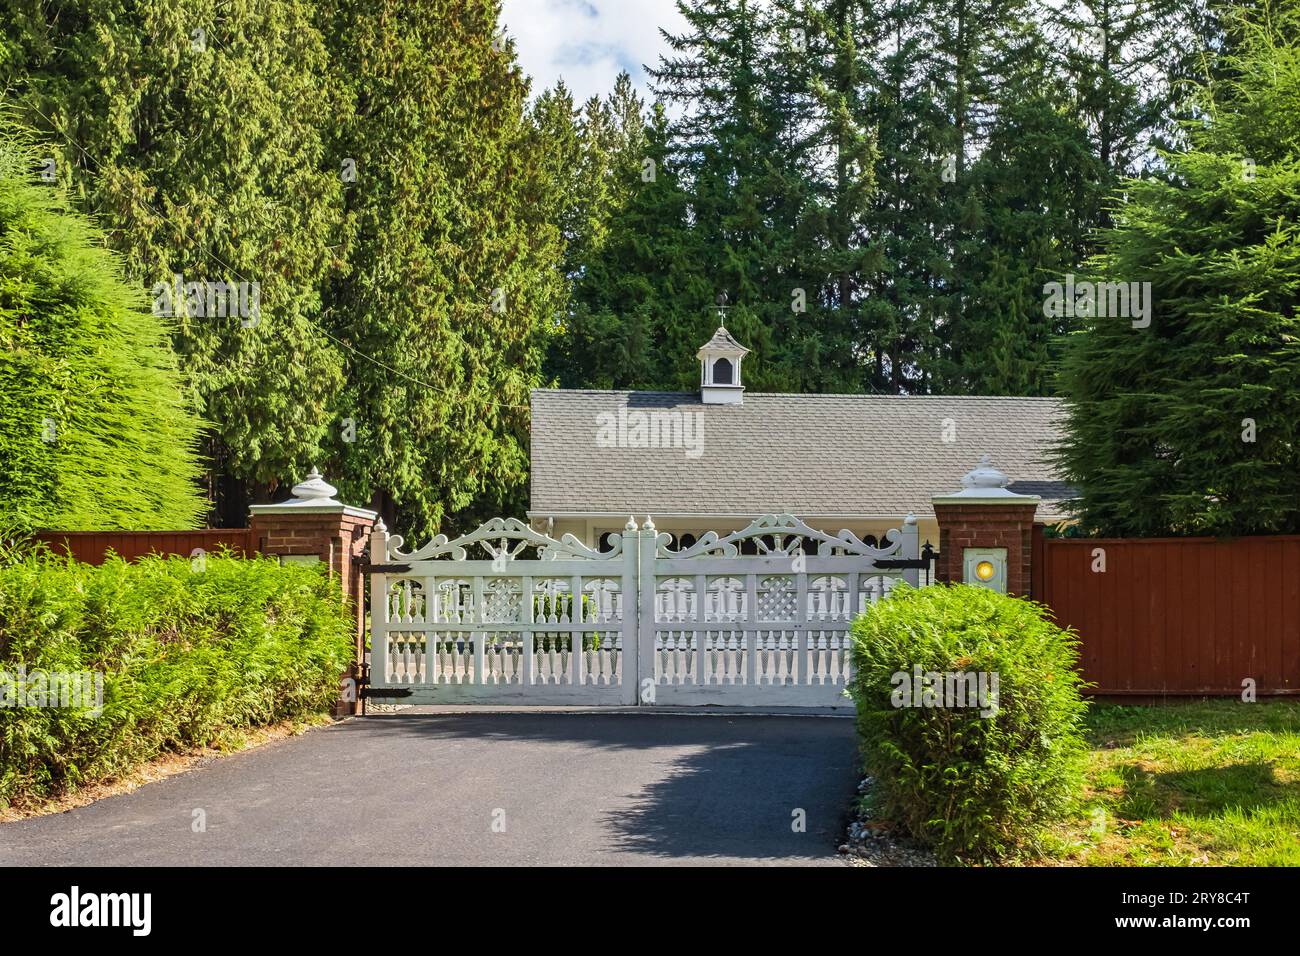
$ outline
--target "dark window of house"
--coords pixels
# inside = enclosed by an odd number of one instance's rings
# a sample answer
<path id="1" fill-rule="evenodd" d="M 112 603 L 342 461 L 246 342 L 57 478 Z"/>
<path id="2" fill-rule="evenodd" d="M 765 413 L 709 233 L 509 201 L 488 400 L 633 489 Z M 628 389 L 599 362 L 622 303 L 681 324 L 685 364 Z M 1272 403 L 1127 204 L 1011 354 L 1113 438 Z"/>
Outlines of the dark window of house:
<path id="1" fill-rule="evenodd" d="M 613 532 L 604 532 L 599 536 L 598 543 L 598 551 L 602 553 L 607 553 L 612 550 L 612 546 L 610 542 L 610 537 Z"/>
<path id="2" fill-rule="evenodd" d="M 713 382 L 716 384 L 732 384 L 733 378 L 733 367 L 731 361 L 725 358 L 719 358 L 714 362 Z"/>
<path id="3" fill-rule="evenodd" d="M 681 548 L 684 549 L 694 546 L 697 542 L 697 536 L 690 533 L 686 533 L 681 536 Z"/>

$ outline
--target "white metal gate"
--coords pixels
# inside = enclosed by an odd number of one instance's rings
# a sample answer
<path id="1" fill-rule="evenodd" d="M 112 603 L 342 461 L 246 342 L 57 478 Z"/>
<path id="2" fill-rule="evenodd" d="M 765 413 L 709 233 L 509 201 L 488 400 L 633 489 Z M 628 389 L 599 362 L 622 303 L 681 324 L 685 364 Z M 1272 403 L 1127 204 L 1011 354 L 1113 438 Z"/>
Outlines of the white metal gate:
<path id="1" fill-rule="evenodd" d="M 515 519 L 495 519 L 456 541 L 440 536 L 415 552 L 402 552 L 403 540 L 378 527 L 371 538 L 370 601 L 371 633 L 370 694 L 383 697 L 382 687 L 408 689 L 410 703 L 655 704 L 765 706 L 842 706 L 850 669 L 848 632 L 852 617 L 888 594 L 898 579 L 918 583 L 918 532 L 912 515 L 876 549 L 845 530 L 832 537 L 789 515 L 764 515 L 742 530 L 723 536 L 710 532 L 689 548 L 673 549 L 671 535 L 657 532 L 651 520 L 611 536 L 606 552 L 593 551 L 570 534 L 556 541 Z"/>

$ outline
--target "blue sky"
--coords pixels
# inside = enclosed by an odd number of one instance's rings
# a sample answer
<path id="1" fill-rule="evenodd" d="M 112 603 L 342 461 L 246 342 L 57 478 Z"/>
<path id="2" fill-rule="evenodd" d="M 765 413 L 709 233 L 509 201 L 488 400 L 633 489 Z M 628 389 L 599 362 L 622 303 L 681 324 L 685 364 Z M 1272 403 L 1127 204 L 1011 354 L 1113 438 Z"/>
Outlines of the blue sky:
<path id="1" fill-rule="evenodd" d="M 504 0 L 502 22 L 515 43 L 523 69 L 532 77 L 534 96 L 562 77 L 580 104 L 592 95 L 606 95 L 619 72 L 625 69 L 648 102 L 650 98 L 642 63 L 655 64 L 666 47 L 659 32 L 660 26 L 677 33 L 683 25 L 673 0 Z"/>

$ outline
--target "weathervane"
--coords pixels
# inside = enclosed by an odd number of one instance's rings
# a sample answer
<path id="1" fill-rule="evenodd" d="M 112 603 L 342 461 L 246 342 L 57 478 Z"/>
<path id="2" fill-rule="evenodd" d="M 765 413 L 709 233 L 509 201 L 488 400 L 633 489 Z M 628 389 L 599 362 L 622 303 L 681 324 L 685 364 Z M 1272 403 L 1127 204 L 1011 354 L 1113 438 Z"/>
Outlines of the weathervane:
<path id="1" fill-rule="evenodd" d="M 725 311 L 731 307 L 727 305 L 728 299 L 727 293 L 723 290 L 718 293 L 715 300 L 717 305 L 720 325 L 725 328 Z"/>

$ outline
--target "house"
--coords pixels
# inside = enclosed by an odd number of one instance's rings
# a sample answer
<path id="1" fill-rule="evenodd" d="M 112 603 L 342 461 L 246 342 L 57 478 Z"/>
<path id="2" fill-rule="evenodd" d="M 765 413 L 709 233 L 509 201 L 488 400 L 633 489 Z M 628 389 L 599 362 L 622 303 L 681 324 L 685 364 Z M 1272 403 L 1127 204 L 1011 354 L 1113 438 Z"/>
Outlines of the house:
<path id="1" fill-rule="evenodd" d="M 1069 491 L 1046 460 L 1061 431 L 1062 403 L 1051 398 L 745 393 L 742 368 L 747 350 L 722 326 L 697 354 L 701 368 L 700 391 L 687 393 L 639 391 L 537 389 L 532 392 L 532 463 L 530 520 L 533 527 L 557 537 L 568 532 L 593 548 L 633 517 L 652 516 L 656 526 L 688 546 L 704 531 L 733 532 L 765 513 L 792 513 L 813 527 L 833 533 L 845 527 L 864 539 L 897 527 L 908 513 L 917 516 L 921 539 L 938 545 L 938 532 L 930 497 L 953 491 L 982 454 L 1011 479 L 1010 490 L 1040 496 L 1038 522 L 1062 521 Z"/>

